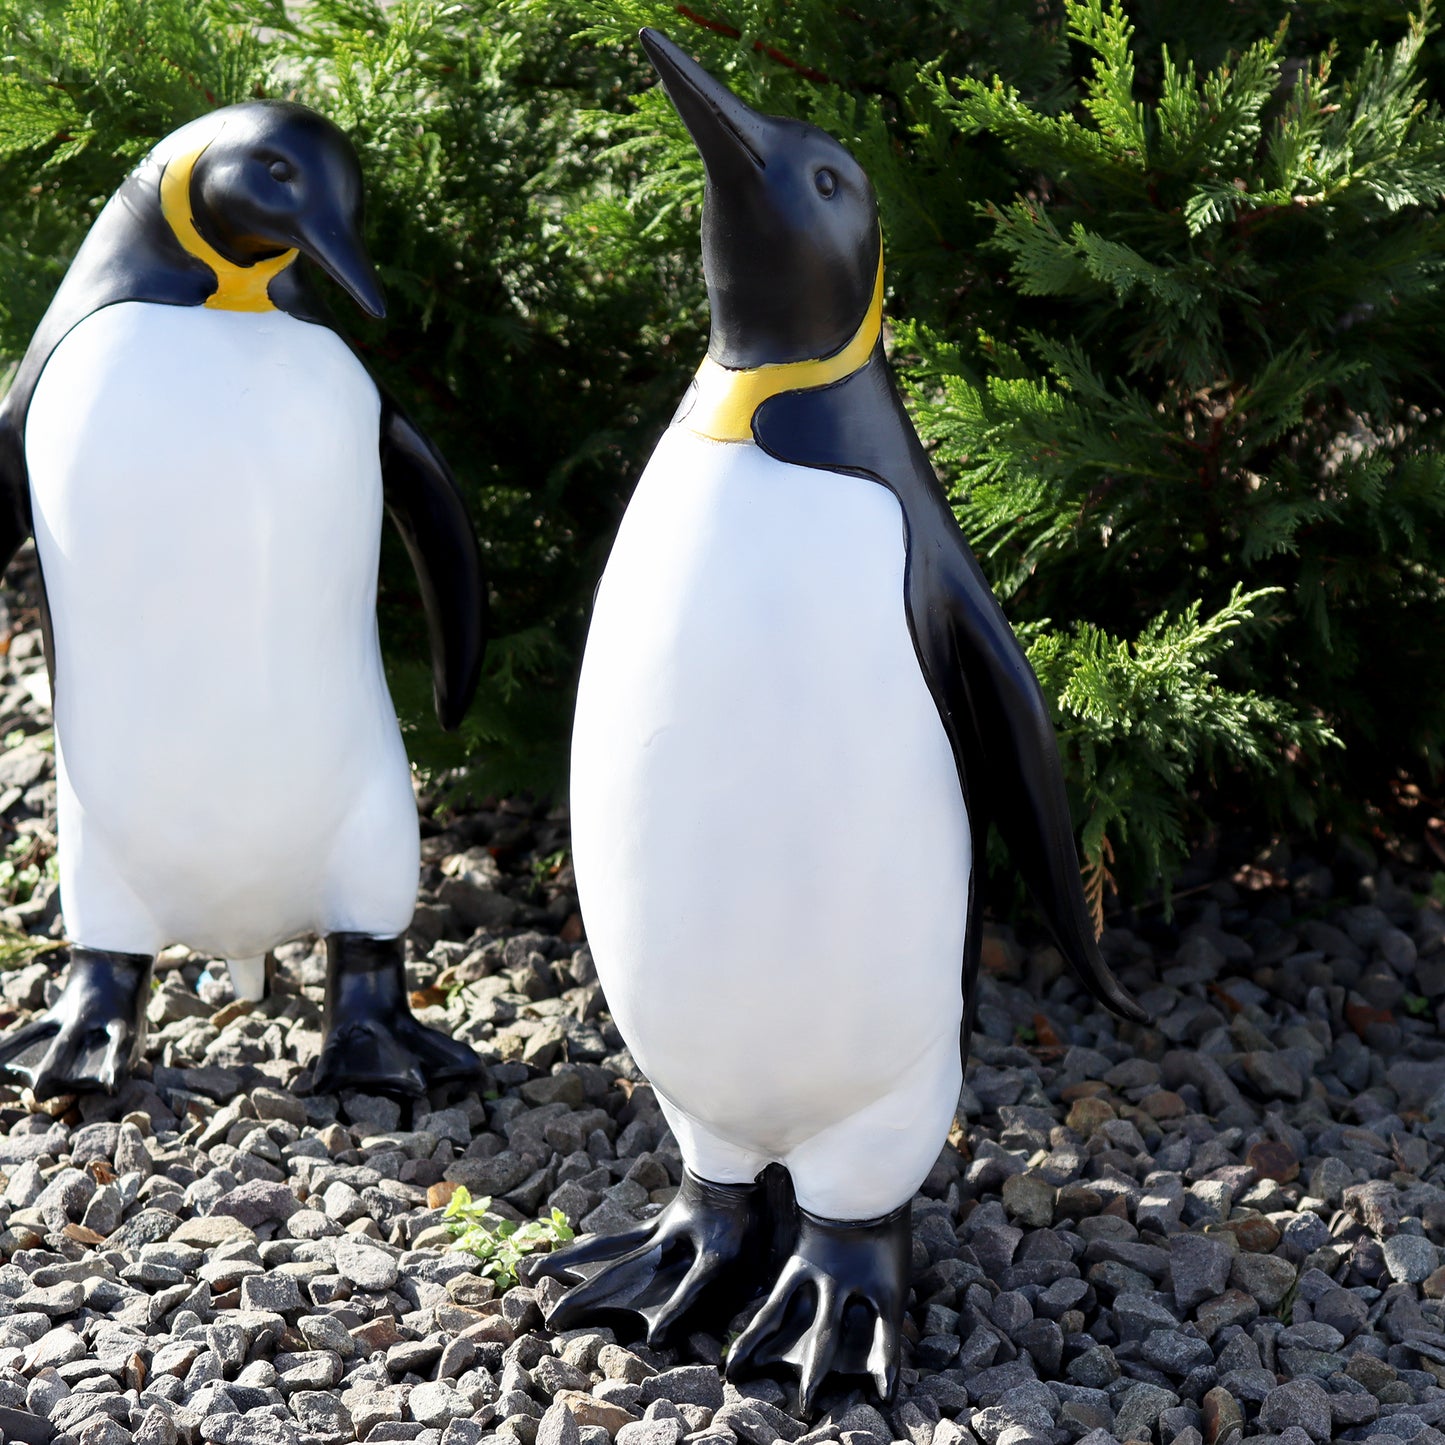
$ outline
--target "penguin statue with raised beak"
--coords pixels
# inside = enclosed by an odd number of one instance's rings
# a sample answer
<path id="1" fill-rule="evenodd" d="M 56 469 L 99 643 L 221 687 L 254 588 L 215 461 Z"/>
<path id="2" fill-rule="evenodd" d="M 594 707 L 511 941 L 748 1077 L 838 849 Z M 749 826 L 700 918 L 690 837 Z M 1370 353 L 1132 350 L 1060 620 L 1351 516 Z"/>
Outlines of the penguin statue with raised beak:
<path id="1" fill-rule="evenodd" d="M 804 1411 L 829 1372 L 868 1373 L 885 1400 L 896 1392 L 910 1261 L 910 1202 L 944 1145 L 959 1097 L 979 960 L 975 864 L 992 817 L 1066 956 L 1098 999 L 1128 1019 L 1143 1015 L 1102 962 L 1084 900 L 1056 740 L 1037 681 L 960 531 L 889 376 L 881 333 L 884 271 L 877 204 L 866 174 L 837 141 L 809 124 L 756 114 L 659 33 L 644 29 L 641 40 L 706 165 L 702 249 L 712 317 L 708 355 L 633 493 L 595 598 L 576 707 L 571 787 L 574 864 L 591 949 L 611 1011 L 680 1145 L 686 1171 L 677 1196 L 635 1231 L 589 1238 L 539 1261 L 530 1272 L 578 1279 L 550 1312 L 553 1329 L 616 1313 L 639 1317 L 655 1344 L 697 1305 L 733 1307 L 750 1288 L 762 1301 L 726 1358 L 730 1376 L 778 1362 L 797 1368 Z"/>
<path id="2" fill-rule="evenodd" d="M 473 1051 L 417 1021 L 409 1011 L 401 942 L 415 909 L 420 835 L 407 758 L 383 672 L 375 612 L 382 519 L 389 512 L 408 548 L 428 616 L 438 717 L 454 729 L 477 686 L 487 624 L 480 551 L 465 507 L 441 456 L 379 389 L 313 298 L 301 257 L 323 270 L 371 317 L 384 314 L 383 296 L 362 240 L 362 173 L 350 140 L 325 118 L 297 104 L 263 101 L 222 108 L 170 134 L 127 178 L 84 240 L 0 407 L 0 566 L 32 531 L 37 544 L 55 719 L 61 904 L 71 945 L 68 979 L 50 1012 L 0 1042 L 0 1066 L 43 1096 L 117 1088 L 140 1056 L 153 955 L 175 943 L 227 960 L 239 995 L 260 998 L 267 951 L 306 931 L 324 935 L 328 958 L 324 1040 L 314 1085 L 410 1093 L 479 1074 Z"/>

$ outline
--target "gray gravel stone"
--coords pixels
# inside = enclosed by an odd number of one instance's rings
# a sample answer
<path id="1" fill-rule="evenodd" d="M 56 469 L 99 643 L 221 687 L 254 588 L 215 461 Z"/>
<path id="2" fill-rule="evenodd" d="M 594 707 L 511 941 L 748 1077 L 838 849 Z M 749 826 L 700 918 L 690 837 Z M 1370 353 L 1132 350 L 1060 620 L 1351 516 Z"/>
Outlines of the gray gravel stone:
<path id="1" fill-rule="evenodd" d="M 1394 1280 L 1416 1285 L 1424 1280 L 1440 1266 L 1442 1251 L 1428 1240 L 1418 1235 L 1397 1234 L 1383 1241 L 1383 1252 L 1386 1267 Z"/>
<path id="2" fill-rule="evenodd" d="M 1314 1441 L 1329 1441 L 1332 1437 L 1332 1420 L 1329 1397 L 1319 1382 L 1310 1379 L 1292 1380 L 1271 1390 L 1260 1408 L 1260 1422 L 1268 1428 L 1281 1431 L 1290 1426 L 1300 1426 Z"/>
<path id="3" fill-rule="evenodd" d="M 66 1282 L 43 1288 L 35 1288 L 25 1291 L 14 1300 L 14 1308 L 18 1310 L 34 1310 L 53 1319 L 65 1318 L 79 1310 L 84 1302 L 84 1292 L 80 1283 Z"/>
<path id="4" fill-rule="evenodd" d="M 615 1438 L 617 1445 L 679 1445 L 688 1431 L 681 1419 L 652 1419 L 633 1422 L 623 1425 L 617 1432 Z"/>
<path id="5" fill-rule="evenodd" d="M 581 1434 L 575 1418 L 564 1403 L 558 1402 L 553 1404 L 545 1411 L 537 1427 L 536 1445 L 581 1445 Z"/>
<path id="6" fill-rule="evenodd" d="M 723 1405 L 723 1392 L 722 1381 L 716 1369 L 705 1365 L 689 1365 L 670 1369 L 642 1380 L 642 1399 L 646 1402 L 663 1399 L 679 1404 L 689 1404 L 715 1410 Z"/>
<path id="7" fill-rule="evenodd" d="M 1187 1233 L 1173 1236 L 1169 1242 L 1170 1277 L 1176 1302 L 1181 1312 L 1187 1315 L 1204 1301 L 1222 1294 L 1227 1285 L 1234 1252 L 1218 1237 Z"/>
<path id="8" fill-rule="evenodd" d="M 270 1414 L 258 1412 L 232 1413 L 208 1415 L 200 1425 L 200 1439 L 210 1445 L 300 1445 L 298 1432 L 294 1423 Z"/>
<path id="9" fill-rule="evenodd" d="M 801 1421 L 774 1379 L 723 1384 L 721 1339 L 696 1334 L 664 1350 L 619 1346 L 601 1326 L 551 1338 L 540 1323 L 563 1289 L 553 1280 L 503 1296 L 446 1251 L 445 1182 L 461 1183 L 525 1218 L 552 1202 L 591 1226 L 626 1227 L 656 1211 L 680 1177 L 678 1148 L 608 1015 L 587 948 L 555 932 L 577 909 L 566 868 L 535 878 L 517 850 L 560 847 L 563 824 L 523 808 L 433 821 L 408 973 L 413 989 L 466 988 L 424 1014 L 478 1044 L 490 1070 L 485 1089 L 434 1112 L 363 1094 L 308 1096 L 305 1079 L 319 1049 L 324 959 L 307 942 L 282 947 L 276 996 L 216 1028 L 212 1015 L 231 995 L 193 959 L 163 959 L 142 1075 L 116 1099 L 81 1100 L 76 1114 L 36 1115 L 1 1081 L 0 1402 L 69 1422 L 60 1445 L 340 1445 L 355 1439 L 442 1445 L 773 1445 L 806 1437 L 808 1445 L 1016 1445 L 1143 1438 L 1218 1445 L 1210 1403 L 1230 1399 L 1239 1425 L 1276 1445 L 1387 1435 L 1428 1445 L 1445 1419 L 1436 1376 L 1445 1359 L 1439 1285 L 1445 1208 L 1445 1054 L 1431 1020 L 1404 1017 L 1405 992 L 1445 999 L 1445 913 L 1413 902 L 1431 883 L 1364 855 L 1333 873 L 1314 858 L 1280 865 L 1294 886 L 1259 893 L 1222 881 L 1177 900 L 1180 947 L 1110 929 L 1102 946 L 1144 1000 L 1155 1025 L 1123 1039 L 1109 1017 L 1052 987 L 1058 960 L 1004 938 L 1002 971 L 986 975 L 961 1115 L 967 1150 L 944 1149 L 915 1203 L 910 1338 L 897 1404 L 880 1413 L 861 1378 L 828 1381 L 823 1423 Z M 0 975 L 10 1009 L 41 1008 L 51 970 L 44 963 Z M 1377 1023 L 1360 1039 L 1342 1009 L 1358 998 L 1397 1011 L 1388 1055 Z M 40 661 L 21 633 L 0 665 L 0 696 Z M 1042 1012 L 1065 1050 L 1019 1048 L 1016 1028 Z M 1360 897 L 1330 904 L 1327 890 L 1359 880 Z M 58 1237 L 78 1224 L 106 1241 L 96 1246 Z"/>
<path id="10" fill-rule="evenodd" d="M 222 1194 L 213 1205 L 210 1212 L 212 1216 L 230 1216 L 253 1230 L 264 1223 L 286 1220 L 300 1208 L 300 1203 L 287 1185 L 260 1179 L 251 1179 Z"/>
<path id="11" fill-rule="evenodd" d="M 1213 1362 L 1213 1352 L 1206 1341 L 1179 1331 L 1160 1330 L 1150 1334 L 1143 1344 L 1141 1354 L 1144 1360 L 1169 1374 L 1182 1377 L 1195 1367 Z"/>
<path id="12" fill-rule="evenodd" d="M 358 1287 L 370 1291 L 386 1290 L 394 1285 L 398 1276 L 397 1262 L 390 1254 L 363 1241 L 354 1239 L 342 1239 L 336 1245 L 334 1261 L 337 1272 Z"/>
<path id="13" fill-rule="evenodd" d="M 299 1287 L 294 1277 L 275 1273 L 245 1278 L 240 1285 L 240 1301 L 243 1309 L 282 1314 L 302 1309 L 302 1300 Z"/>
<path id="14" fill-rule="evenodd" d="M 1283 1299 L 1286 1293 L 1296 1280 L 1296 1268 L 1287 1261 L 1274 1256 L 1244 1252 L 1236 1256 L 1231 1264 L 1229 1280 L 1232 1287 L 1253 1298 L 1263 1310 L 1273 1310 Z"/>
<path id="15" fill-rule="evenodd" d="M 439 1427 L 454 1419 L 471 1414 L 471 1404 L 451 1385 L 444 1381 L 414 1386 L 408 1398 L 408 1408 L 414 1419 L 427 1426 Z"/>
<path id="16" fill-rule="evenodd" d="M 134 1445 L 178 1445 L 179 1432 L 171 1414 L 158 1405 L 152 1405 L 145 1410 L 133 1431 Z"/>
<path id="17" fill-rule="evenodd" d="M 78 1445 L 132 1445 L 133 1437 L 130 1431 L 115 1420 L 103 1416 L 89 1420 L 75 1432 Z"/>
<path id="18" fill-rule="evenodd" d="M 1139 1431 L 1145 1432 L 1142 1438 L 1147 1438 L 1162 1412 L 1179 1404 L 1179 1396 L 1173 1392 L 1147 1382 L 1140 1382 L 1129 1387 L 1118 1404 L 1113 1430 L 1120 1440 L 1141 1438 Z"/>
<path id="19" fill-rule="evenodd" d="M 301 1430 L 307 1434 L 329 1441 L 340 1441 L 354 1438 L 355 1428 L 349 1412 L 341 1401 L 329 1391 L 299 1391 L 291 1396 L 288 1403 Z"/>

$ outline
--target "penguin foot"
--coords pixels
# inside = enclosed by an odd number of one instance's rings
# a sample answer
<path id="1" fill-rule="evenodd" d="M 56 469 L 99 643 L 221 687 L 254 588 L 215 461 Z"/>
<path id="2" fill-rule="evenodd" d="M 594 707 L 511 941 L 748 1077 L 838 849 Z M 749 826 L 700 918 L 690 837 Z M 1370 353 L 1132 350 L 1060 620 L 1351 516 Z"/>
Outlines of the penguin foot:
<path id="1" fill-rule="evenodd" d="M 548 1276 L 576 1275 L 581 1267 L 599 1263 L 603 1267 L 571 1288 L 548 1313 L 547 1326 L 554 1330 L 568 1330 L 596 1316 L 621 1313 L 635 1315 L 643 1321 L 649 1346 L 661 1344 L 673 1327 L 707 1295 L 710 1304 L 735 1295 L 753 1280 L 766 1252 L 764 1193 L 761 1184 L 714 1184 L 685 1171 L 680 1190 L 658 1215 L 639 1228 L 608 1235 L 594 1235 L 546 1256 L 535 1256 L 526 1263 L 529 1282 Z"/>
<path id="2" fill-rule="evenodd" d="M 830 1373 L 868 1373 L 884 1403 L 892 1403 L 898 1384 L 901 1324 L 909 1286 L 911 1203 L 880 1220 L 858 1223 L 821 1220 L 801 1210 L 798 1238 L 767 1300 L 732 1346 L 724 1367 L 730 1380 L 771 1363 L 788 1363 L 799 1370 L 799 1405 L 804 1413 L 810 1412 L 818 1388 Z"/>
<path id="3" fill-rule="evenodd" d="M 376 939 L 364 934 L 334 933 L 326 938 L 328 960 L 323 1047 L 313 1075 L 315 1093 L 351 1088 L 368 1092 L 420 1096 L 432 1086 L 480 1079 L 483 1064 L 469 1046 L 419 1022 L 410 1012 L 401 939 Z"/>
<path id="4" fill-rule="evenodd" d="M 73 946 L 67 980 L 56 1003 L 45 1015 L 0 1041 L 0 1074 L 21 1080 L 42 1100 L 65 1094 L 114 1092 L 127 1080 L 142 1051 L 152 962 L 150 955 L 123 953 Z"/>

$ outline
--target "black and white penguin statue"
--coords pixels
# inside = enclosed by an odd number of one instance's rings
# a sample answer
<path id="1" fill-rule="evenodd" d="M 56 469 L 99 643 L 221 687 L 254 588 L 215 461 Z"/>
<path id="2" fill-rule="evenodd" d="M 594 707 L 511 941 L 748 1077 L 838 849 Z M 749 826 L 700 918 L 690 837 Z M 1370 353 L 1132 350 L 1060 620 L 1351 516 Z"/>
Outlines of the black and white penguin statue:
<path id="1" fill-rule="evenodd" d="M 910 1258 L 910 1200 L 936 1160 L 956 1112 L 979 958 L 973 876 L 988 818 L 995 819 L 1064 950 L 1092 992 L 1119 1014 L 1142 1016 L 1101 960 L 1084 901 L 1055 737 L 1038 683 L 960 532 L 890 379 L 881 338 L 883 276 L 878 211 L 868 178 L 840 144 L 813 126 L 754 113 L 659 33 L 643 30 L 642 41 L 705 162 L 703 254 L 713 319 L 708 355 L 633 494 L 596 596 L 576 705 L 571 791 L 574 862 L 592 952 L 612 1012 L 680 1145 L 686 1168 L 680 1192 L 653 1221 L 620 1235 L 589 1238 L 534 1265 L 534 1276 L 602 1266 L 563 1295 L 548 1319 L 558 1329 L 613 1311 L 640 1316 L 656 1342 L 694 1305 L 743 1282 L 767 1296 L 728 1355 L 729 1374 L 780 1361 L 798 1368 L 804 1410 L 830 1371 L 869 1373 L 884 1399 L 895 1392 Z M 776 1164 L 792 1181 L 777 1219 Z"/>
<path id="2" fill-rule="evenodd" d="M 408 1011 L 401 939 L 414 912 L 420 836 L 407 759 L 383 673 L 375 609 L 383 509 L 405 537 L 429 618 L 438 716 L 455 728 L 476 686 L 485 641 L 486 601 L 478 544 L 457 488 L 436 450 L 384 396 L 314 301 L 298 256 L 316 263 L 371 316 L 383 315 L 383 297 L 362 241 L 362 174 L 351 142 L 325 118 L 296 104 L 257 101 L 217 110 L 169 135 L 127 178 L 88 233 L 0 406 L 0 567 L 33 530 L 42 578 L 56 730 L 61 902 L 72 947 L 68 982 L 48 1015 L 0 1042 L 0 1065 L 43 1096 L 117 1087 L 140 1054 L 153 955 L 176 942 L 227 960 L 239 995 L 260 998 L 267 950 L 308 930 L 325 935 L 328 958 L 326 1032 L 315 1085 L 412 1092 L 479 1072 L 472 1050 L 421 1024 Z"/>

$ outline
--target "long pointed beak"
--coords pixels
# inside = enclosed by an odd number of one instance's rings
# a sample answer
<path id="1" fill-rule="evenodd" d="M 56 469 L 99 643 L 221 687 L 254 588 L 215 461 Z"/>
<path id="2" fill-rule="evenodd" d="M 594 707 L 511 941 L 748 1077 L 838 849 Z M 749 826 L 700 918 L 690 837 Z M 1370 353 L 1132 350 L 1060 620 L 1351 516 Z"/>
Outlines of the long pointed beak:
<path id="1" fill-rule="evenodd" d="M 321 206 L 306 216 L 294 239 L 298 248 L 313 260 L 345 290 L 364 312 L 380 320 L 386 313 L 385 299 L 377 276 L 360 238 L 360 218 L 345 217 L 332 207 Z"/>
<path id="2" fill-rule="evenodd" d="M 745 104 L 662 33 L 649 27 L 640 31 L 640 41 L 699 152 L 710 177 L 715 181 L 738 172 L 741 166 L 765 169 L 768 146 L 768 121 Z"/>

